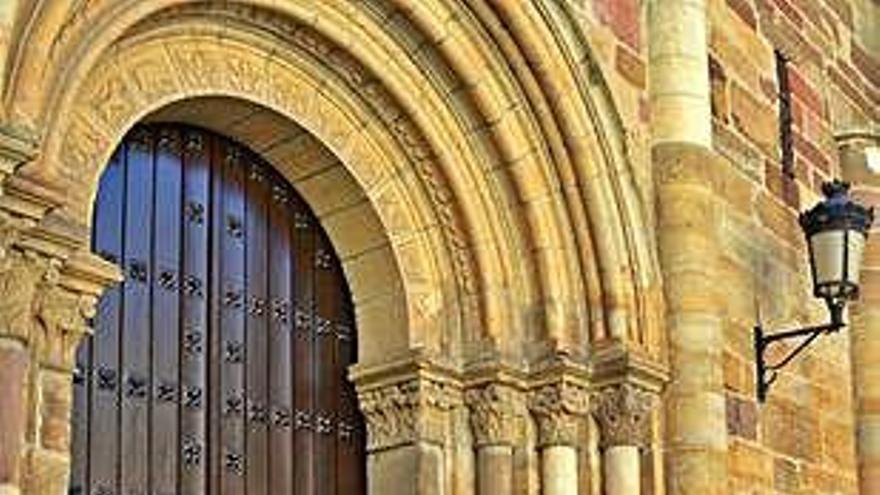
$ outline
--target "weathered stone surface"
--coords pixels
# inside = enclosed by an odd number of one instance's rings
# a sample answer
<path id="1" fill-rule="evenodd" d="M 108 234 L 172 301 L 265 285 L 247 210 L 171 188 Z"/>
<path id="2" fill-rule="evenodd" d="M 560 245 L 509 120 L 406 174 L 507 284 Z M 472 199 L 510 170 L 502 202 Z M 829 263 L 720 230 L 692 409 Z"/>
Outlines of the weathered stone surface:
<path id="1" fill-rule="evenodd" d="M 396 0 L 377 2 L 215 2 L 103 2 L 38 2 L 39 9 L 0 8 L 0 57 L 6 70 L 0 116 L 0 337 L 16 341 L 0 348 L 0 494 L 63 494 L 70 396 L 63 378 L 98 293 L 71 286 L 93 282 L 59 272 L 78 241 L 50 231 L 46 212 L 86 224 L 103 161 L 130 124 L 162 106 L 165 117 L 221 126 L 227 134 L 264 151 L 318 212 L 343 257 L 357 311 L 361 365 L 396 363 L 414 354 L 430 355 L 452 370 L 441 380 L 391 366 L 380 381 L 358 391 L 369 429 L 370 481 L 374 493 L 471 493 L 485 481 L 485 493 L 529 495 L 572 488 L 546 473 L 578 474 L 583 492 L 600 490 L 602 463 L 595 444 L 579 450 L 575 470 L 569 450 L 582 423 L 584 396 L 570 402 L 559 389 L 531 389 L 529 383 L 463 384 L 457 375 L 498 358 L 528 376 L 537 355 L 562 348 L 588 356 L 602 345 L 620 345 L 672 370 L 671 383 L 658 397 L 662 411 L 641 453 L 641 494 L 856 493 L 880 493 L 880 357 L 873 329 L 880 328 L 880 243 L 868 244 L 861 301 L 852 304 L 848 329 L 819 339 L 780 375 L 765 406 L 755 404 L 751 328 L 760 316 L 768 330 L 822 322 L 828 314 L 811 296 L 805 246 L 796 213 L 815 202 L 822 180 L 840 176 L 871 184 L 874 173 L 840 164 L 833 137 L 857 133 L 875 144 L 880 102 L 878 63 L 862 31 L 872 2 L 769 0 L 565 0 L 558 2 L 495 2 L 463 12 L 455 2 Z M 781 174 L 775 48 L 790 59 L 796 177 Z M 31 189 L 11 185 L 28 173 L 59 180 L 60 198 Z M 597 426 L 607 438 L 620 418 L 605 411 Z"/>
<path id="2" fill-rule="evenodd" d="M 0 466 L 0 484 L 10 483 L 14 485 L 20 483 L 21 469 L 21 456 L 24 447 L 25 433 L 28 417 L 28 380 L 30 360 L 25 350 L 4 340 L 0 340 L 0 399 Z"/>

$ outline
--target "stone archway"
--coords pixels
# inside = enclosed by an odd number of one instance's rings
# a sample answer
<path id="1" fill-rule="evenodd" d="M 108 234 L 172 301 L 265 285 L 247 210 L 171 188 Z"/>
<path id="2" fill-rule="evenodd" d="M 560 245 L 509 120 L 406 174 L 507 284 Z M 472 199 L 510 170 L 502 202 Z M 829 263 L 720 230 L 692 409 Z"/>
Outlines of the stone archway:
<path id="1" fill-rule="evenodd" d="M 290 155 L 307 151 L 331 157 L 319 174 L 298 176 L 303 167 L 279 148 L 270 161 L 296 185 L 325 222 L 334 245 L 351 256 L 344 263 L 358 311 L 362 362 L 353 369 L 369 425 L 373 491 L 386 492 L 417 474 L 413 489 L 445 493 L 471 489 L 473 471 L 486 491 L 502 493 L 540 471 L 547 476 L 562 468 L 564 483 L 576 482 L 575 444 L 592 434 L 584 424 L 589 388 L 629 381 L 655 392 L 662 378 L 659 316 L 663 309 L 646 207 L 635 190 L 620 127 L 587 48 L 568 17 L 542 2 L 522 13 L 502 7 L 475 12 L 456 3 L 430 11 L 392 1 L 369 0 L 347 8 L 340 3 L 315 1 L 223 3 L 118 0 L 82 5 L 46 44 L 53 63 L 43 73 L 23 62 L 15 72 L 10 113 L 41 128 L 40 156 L 19 171 L 62 186 L 52 218 L 77 226 L 86 225 L 100 167 L 127 129 L 153 112 L 168 112 L 202 125 L 214 120 L 191 112 L 202 102 L 234 102 L 254 119 L 249 126 L 231 126 L 224 132 L 247 143 L 260 141 L 247 133 L 264 124 L 290 136 Z M 339 209 L 339 191 L 349 191 L 356 198 L 350 207 Z M 514 457 L 526 468 L 496 477 L 494 468 L 512 469 Z M 375 291 L 377 277 L 394 291 Z M 354 223 L 368 227 L 358 232 L 348 227 Z"/>

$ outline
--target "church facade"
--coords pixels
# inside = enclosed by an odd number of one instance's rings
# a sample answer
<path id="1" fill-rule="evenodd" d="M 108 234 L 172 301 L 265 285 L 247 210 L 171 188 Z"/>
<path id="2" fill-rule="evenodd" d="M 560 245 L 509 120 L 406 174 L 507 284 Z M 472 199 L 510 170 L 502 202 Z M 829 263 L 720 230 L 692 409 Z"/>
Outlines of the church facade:
<path id="1" fill-rule="evenodd" d="M 871 0 L 259 0 L 225 2 L 182 0 L 5 0 L 0 12 L 0 495 L 109 495 L 233 493 L 499 495 L 880 494 L 880 238 L 870 233 L 861 273 L 861 297 L 848 307 L 845 330 L 822 337 L 777 375 L 765 403 L 757 400 L 752 329 L 805 326 L 826 320 L 826 311 L 813 296 L 807 248 L 797 215 L 820 200 L 822 183 L 840 177 L 863 204 L 880 206 L 880 5 Z"/>

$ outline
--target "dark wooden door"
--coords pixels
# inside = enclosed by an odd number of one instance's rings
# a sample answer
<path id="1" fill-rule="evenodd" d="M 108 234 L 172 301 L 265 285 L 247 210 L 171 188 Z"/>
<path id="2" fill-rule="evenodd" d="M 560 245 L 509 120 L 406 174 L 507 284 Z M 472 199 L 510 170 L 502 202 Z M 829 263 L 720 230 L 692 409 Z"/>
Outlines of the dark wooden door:
<path id="1" fill-rule="evenodd" d="M 101 179 L 94 215 L 93 250 L 124 268 L 126 280 L 101 298 L 94 334 L 79 348 L 74 393 L 71 494 L 110 495 L 235 494 L 365 494 L 364 430 L 353 388 L 344 374 L 357 357 L 351 300 L 338 259 L 314 215 L 286 181 L 255 154 L 228 139 L 197 128 L 170 124 L 156 124 L 134 128 L 117 150 Z"/>

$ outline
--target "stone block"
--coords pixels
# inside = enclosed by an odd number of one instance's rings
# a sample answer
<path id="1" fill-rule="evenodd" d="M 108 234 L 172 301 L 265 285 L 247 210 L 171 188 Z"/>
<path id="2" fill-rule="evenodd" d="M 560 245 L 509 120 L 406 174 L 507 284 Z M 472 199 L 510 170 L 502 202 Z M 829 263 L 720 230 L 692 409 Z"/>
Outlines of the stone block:
<path id="1" fill-rule="evenodd" d="M 739 18 L 754 30 L 757 29 L 757 17 L 754 9 L 747 0 L 726 0 L 727 5 L 732 11 L 736 13 Z"/>
<path id="2" fill-rule="evenodd" d="M 778 144 L 778 121 L 775 107 L 769 102 L 761 101 L 755 97 L 754 93 L 735 83 L 730 84 L 731 92 L 731 111 L 734 123 L 738 129 L 761 149 L 770 156 L 776 156 Z"/>
<path id="3" fill-rule="evenodd" d="M 727 429 L 729 435 L 744 438 L 750 440 L 757 440 L 757 420 L 758 416 L 757 407 L 754 401 L 745 399 L 729 393 L 726 396 Z"/>
<path id="4" fill-rule="evenodd" d="M 786 493 L 796 493 L 800 485 L 800 472 L 798 464 L 789 459 L 783 458 L 775 458 L 773 462 L 774 476 L 773 486 L 778 491 Z"/>
<path id="5" fill-rule="evenodd" d="M 594 8 L 600 21 L 604 24 L 608 25 L 618 38 L 635 50 L 639 51 L 641 43 L 641 16 L 640 3 L 636 0 L 594 0 Z"/>
<path id="6" fill-rule="evenodd" d="M 67 453 L 61 453 L 37 448 L 30 451 L 28 455 L 28 475 L 25 483 L 26 489 L 25 494 L 51 495 L 67 493 L 70 461 Z"/>
<path id="7" fill-rule="evenodd" d="M 628 81 L 639 89 L 645 89 L 646 83 L 646 71 L 645 64 L 639 55 L 624 45 L 618 43 L 615 59 L 617 71 Z"/>
<path id="8" fill-rule="evenodd" d="M 773 475 L 771 457 L 765 450 L 751 442 L 747 442 L 740 440 L 733 440 L 730 444 L 728 451 L 728 468 L 730 477 L 744 486 L 748 486 L 752 493 L 766 493 L 772 485 Z"/>
<path id="9" fill-rule="evenodd" d="M 41 444 L 44 448 L 66 454 L 70 447 L 70 416 L 72 404 L 72 391 L 71 378 L 67 373 L 43 370 L 40 374 L 40 435 Z"/>
<path id="10" fill-rule="evenodd" d="M 16 484 L 20 481 L 21 457 L 27 422 L 27 385 L 29 361 L 26 351 L 15 346 L 5 346 L 0 346 L 0 367 L 2 378 L 0 382 L 0 397 L 2 401 L 0 408 L 0 484 L 7 483 Z"/>

